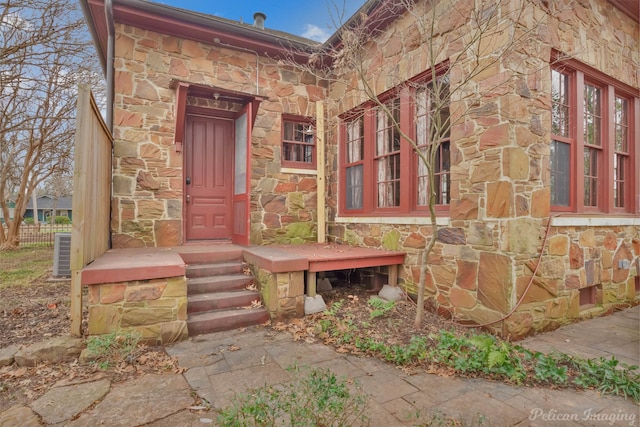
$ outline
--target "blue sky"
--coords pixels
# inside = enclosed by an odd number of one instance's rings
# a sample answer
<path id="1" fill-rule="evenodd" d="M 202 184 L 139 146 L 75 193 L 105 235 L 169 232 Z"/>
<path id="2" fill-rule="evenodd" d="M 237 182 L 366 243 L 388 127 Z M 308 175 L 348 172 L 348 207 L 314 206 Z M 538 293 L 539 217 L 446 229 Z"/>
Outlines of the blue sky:
<path id="1" fill-rule="evenodd" d="M 366 0 L 225 0 L 152 0 L 184 9 L 192 10 L 246 23 L 252 23 L 254 12 L 263 12 L 267 17 L 265 24 L 266 28 L 283 31 L 318 41 L 323 41 L 335 31 L 337 25 L 346 21 Z"/>

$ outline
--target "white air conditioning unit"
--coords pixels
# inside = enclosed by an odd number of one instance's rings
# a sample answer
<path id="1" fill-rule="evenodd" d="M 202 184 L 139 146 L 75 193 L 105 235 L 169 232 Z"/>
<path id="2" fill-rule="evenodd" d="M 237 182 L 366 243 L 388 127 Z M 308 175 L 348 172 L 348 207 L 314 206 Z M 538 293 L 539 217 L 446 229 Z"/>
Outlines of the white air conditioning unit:
<path id="1" fill-rule="evenodd" d="M 70 263 L 71 241 L 71 233 L 56 233 L 54 239 L 54 252 L 53 275 L 55 277 L 71 277 Z"/>

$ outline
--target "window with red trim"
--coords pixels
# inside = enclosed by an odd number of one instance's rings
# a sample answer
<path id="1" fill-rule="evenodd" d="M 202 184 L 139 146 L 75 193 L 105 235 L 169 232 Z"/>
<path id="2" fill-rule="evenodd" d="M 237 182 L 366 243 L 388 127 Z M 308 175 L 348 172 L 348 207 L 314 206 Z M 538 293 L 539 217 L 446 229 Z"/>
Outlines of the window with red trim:
<path id="1" fill-rule="evenodd" d="M 381 208 L 400 207 L 400 181 L 401 177 L 400 162 L 400 134 L 394 123 L 400 123 L 400 99 L 396 98 L 385 104 L 385 108 L 379 107 L 376 112 L 375 163 L 377 195 L 377 207 Z"/>
<path id="2" fill-rule="evenodd" d="M 583 90 L 584 96 L 583 113 L 584 151 L 584 206 L 597 207 L 599 196 L 599 186 L 601 179 L 602 171 L 601 167 L 603 154 L 602 133 L 601 89 L 586 83 Z"/>
<path id="3" fill-rule="evenodd" d="M 435 100 L 435 92 L 437 88 L 430 84 L 423 88 L 416 89 L 415 112 L 415 133 L 416 143 L 421 154 L 432 162 L 434 170 L 433 182 L 435 201 L 436 205 L 444 206 L 450 204 L 450 146 L 449 113 L 448 105 L 439 105 Z M 427 166 L 420 156 L 416 152 L 417 172 L 416 206 L 421 207 L 429 207 L 429 190 L 430 186 Z M 435 142 L 432 135 L 434 132 L 438 134 L 442 133 L 440 141 Z M 449 85 L 443 84 L 439 86 L 440 90 L 447 90 Z M 441 128 L 444 132 L 434 131 Z M 433 149 L 433 160 L 430 156 Z"/>
<path id="4" fill-rule="evenodd" d="M 345 123 L 346 134 L 345 147 L 345 176 L 346 210 L 359 210 L 363 209 L 364 174 L 364 116 L 361 114 L 351 120 Z"/>
<path id="5" fill-rule="evenodd" d="M 411 136 L 419 151 L 426 153 L 433 147 L 434 191 L 438 210 L 447 211 L 450 198 L 450 150 L 449 133 L 438 141 L 434 141 L 432 127 L 433 123 L 441 123 L 444 127 L 448 126 L 449 114 L 448 105 L 444 107 L 434 102 L 434 85 L 423 81 L 408 84 L 389 93 L 381 106 L 362 105 L 342 117 L 340 153 L 340 213 L 344 215 L 381 216 L 388 215 L 399 216 L 415 214 L 428 206 L 430 185 L 426 166 L 411 144 L 401 138 L 401 134 Z M 448 85 L 446 79 L 441 78 L 445 85 L 439 85 L 440 90 Z"/>
<path id="6" fill-rule="evenodd" d="M 636 164 L 633 142 L 637 137 L 633 117 L 640 112 L 633 110 L 637 100 L 626 86 L 575 61 L 551 69 L 551 134 L 550 157 L 551 203 L 553 210 L 581 213 L 632 213 L 637 202 L 634 185 L 640 165 Z"/>
<path id="7" fill-rule="evenodd" d="M 316 167 L 316 156 L 315 127 L 311 119 L 305 117 L 289 116 L 283 116 L 282 135 L 283 135 L 282 150 L 282 166 L 296 168 L 312 169 Z"/>
<path id="8" fill-rule="evenodd" d="M 616 95 L 614 103 L 614 159 L 613 171 L 614 179 L 613 186 L 614 208 L 627 208 L 630 204 L 627 195 L 630 182 L 628 170 L 631 163 L 629 145 L 629 101 Z"/>

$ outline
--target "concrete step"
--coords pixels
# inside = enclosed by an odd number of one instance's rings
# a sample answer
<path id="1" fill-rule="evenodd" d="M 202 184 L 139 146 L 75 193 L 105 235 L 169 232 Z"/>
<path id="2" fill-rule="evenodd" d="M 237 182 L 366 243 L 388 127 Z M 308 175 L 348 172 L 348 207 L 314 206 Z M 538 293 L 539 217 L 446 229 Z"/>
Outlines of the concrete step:
<path id="1" fill-rule="evenodd" d="M 203 250 L 201 249 L 195 250 L 189 246 L 185 246 L 178 249 L 181 257 L 186 264 L 220 263 L 235 261 L 237 262 L 241 262 L 243 258 L 243 249 L 239 247 L 233 246 L 219 245 L 221 246 L 212 246 L 211 248 Z"/>
<path id="2" fill-rule="evenodd" d="M 261 301 L 261 295 L 255 291 L 244 290 L 220 292 L 193 295 L 188 297 L 188 314 L 222 309 L 243 307 L 250 306 L 253 301 Z"/>
<path id="3" fill-rule="evenodd" d="M 204 264 L 193 264 L 187 265 L 186 274 L 187 278 L 195 278 L 242 273 L 243 267 L 243 263 L 239 262 L 210 263 Z"/>
<path id="4" fill-rule="evenodd" d="M 187 322 L 189 334 L 191 336 L 240 328 L 265 323 L 270 319 L 267 310 L 263 308 L 243 309 L 233 309 L 213 311 L 189 315 Z"/>
<path id="5" fill-rule="evenodd" d="M 191 295 L 239 290 L 243 289 L 252 284 L 254 280 L 253 275 L 235 274 L 229 274 L 210 277 L 203 277 L 187 279 L 187 294 Z"/>

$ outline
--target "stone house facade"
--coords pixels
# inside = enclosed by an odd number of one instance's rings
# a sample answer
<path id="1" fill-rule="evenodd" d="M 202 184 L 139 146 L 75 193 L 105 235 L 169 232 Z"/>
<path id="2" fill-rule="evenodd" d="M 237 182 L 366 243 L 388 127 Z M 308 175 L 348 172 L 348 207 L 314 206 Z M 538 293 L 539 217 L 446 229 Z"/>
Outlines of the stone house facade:
<path id="1" fill-rule="evenodd" d="M 388 1 L 370 0 L 360 10 L 379 18 L 368 43 L 361 49 L 364 75 L 346 67 L 325 79 L 293 62 L 306 63 L 317 43 L 263 27 L 261 15 L 250 25 L 138 0 L 114 0 L 112 10 L 105 10 L 103 0 L 82 0 L 102 60 L 108 65 L 108 46 L 113 41 L 113 127 L 114 145 L 112 217 L 112 244 L 117 248 L 180 246 L 192 241 L 221 240 L 247 245 L 290 244 L 316 241 L 320 216 L 326 215 L 326 234 L 330 241 L 407 252 L 398 280 L 413 293 L 419 278 L 419 256 L 432 229 L 425 203 L 424 175 L 416 156 L 361 89 L 366 81 L 397 116 L 402 131 L 419 139 L 429 110 L 420 111 L 420 100 L 429 103 L 429 93 L 419 88 L 444 77 L 452 91 L 447 113 L 452 126 L 439 150 L 437 222 L 441 228 L 431 259 L 426 293 L 443 315 L 485 325 L 505 335 L 519 337 L 583 317 L 601 314 L 619 305 L 639 302 L 638 260 L 640 253 L 640 62 L 638 11 L 618 0 L 588 0 L 546 3 L 525 0 L 520 14 L 514 2 L 496 7 L 495 27 L 489 27 L 489 42 L 477 44 L 477 53 L 461 55 L 477 1 L 440 1 L 437 32 L 424 33 L 420 15 L 388 7 Z M 318 181 L 326 177 L 326 194 L 318 194 Z M 200 142 L 209 139 L 223 141 L 213 149 Z M 338 32 L 323 47 L 337 47 Z M 320 135 L 326 135 L 326 149 L 318 151 Z M 112 13 L 114 26 L 110 39 L 108 18 Z"/>

